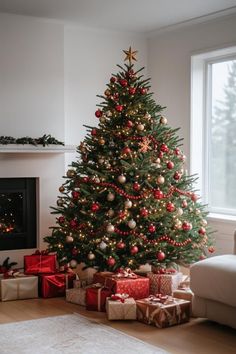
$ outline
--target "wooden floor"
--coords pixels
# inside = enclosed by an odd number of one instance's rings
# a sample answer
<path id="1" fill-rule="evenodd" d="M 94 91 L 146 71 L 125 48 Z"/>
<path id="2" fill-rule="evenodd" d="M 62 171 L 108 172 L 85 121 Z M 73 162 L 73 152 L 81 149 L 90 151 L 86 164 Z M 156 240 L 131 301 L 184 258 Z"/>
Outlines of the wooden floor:
<path id="1" fill-rule="evenodd" d="M 68 314 L 76 312 L 96 321 L 107 325 L 154 345 L 161 347 L 173 354 L 236 354 L 236 330 L 201 319 L 192 319 L 189 323 L 164 329 L 159 329 L 134 321 L 107 321 L 105 313 L 92 312 L 86 311 L 83 307 L 73 304 L 67 303 L 64 298 L 55 298 L 53 299 L 38 299 L 4 302 L 0 302 L 0 324 L 6 323 L 40 318 Z M 1 328 L 0 330 L 0 339 L 1 337 Z"/>

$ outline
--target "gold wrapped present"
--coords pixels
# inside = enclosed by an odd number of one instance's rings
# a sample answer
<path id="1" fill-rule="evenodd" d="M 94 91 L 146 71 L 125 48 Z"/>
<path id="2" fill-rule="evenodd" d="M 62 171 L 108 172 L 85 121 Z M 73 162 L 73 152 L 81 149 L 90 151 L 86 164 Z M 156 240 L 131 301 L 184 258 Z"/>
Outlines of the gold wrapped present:
<path id="1" fill-rule="evenodd" d="M 106 301 L 106 308 L 107 316 L 108 320 L 136 320 L 136 303 L 134 299 L 132 298 L 117 299 L 107 298 Z"/>
<path id="2" fill-rule="evenodd" d="M 152 297 L 141 300 L 136 300 L 137 310 L 137 317 L 138 321 L 151 325 L 153 325 L 159 328 L 163 328 L 183 323 L 188 322 L 190 317 L 190 302 L 185 300 L 180 299 L 176 299 L 171 297 L 166 300 L 165 303 L 161 303 L 159 298 L 156 298 L 152 296 Z"/>
<path id="3" fill-rule="evenodd" d="M 147 273 L 147 276 L 150 280 L 150 294 L 151 294 L 155 295 L 160 293 L 164 295 L 172 295 L 173 291 L 177 289 L 182 279 L 182 274 L 183 273 L 175 271 L 177 272 L 171 273 L 158 274 L 151 272 Z"/>
<path id="4" fill-rule="evenodd" d="M 1 287 L 0 285 L 1 295 L 1 301 L 6 301 L 22 299 L 37 298 L 38 296 L 38 277 L 36 276 L 31 276 L 19 275 L 21 276 L 12 277 L 5 279 L 1 279 L 0 281 Z"/>
<path id="5" fill-rule="evenodd" d="M 70 289 L 67 289 L 66 292 L 66 301 L 77 304 L 82 306 L 86 306 L 86 288 L 74 288 Z"/>

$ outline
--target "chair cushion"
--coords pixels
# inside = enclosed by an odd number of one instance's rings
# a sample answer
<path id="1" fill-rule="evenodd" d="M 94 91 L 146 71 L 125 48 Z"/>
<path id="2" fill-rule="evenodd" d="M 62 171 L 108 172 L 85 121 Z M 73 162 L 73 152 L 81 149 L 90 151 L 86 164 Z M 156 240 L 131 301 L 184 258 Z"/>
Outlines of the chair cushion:
<path id="1" fill-rule="evenodd" d="M 192 265 L 190 269 L 190 286 L 195 295 L 200 297 L 209 299 L 224 303 L 231 306 L 236 306 L 236 255 L 223 255 L 209 258 L 205 260 L 200 261 Z"/>

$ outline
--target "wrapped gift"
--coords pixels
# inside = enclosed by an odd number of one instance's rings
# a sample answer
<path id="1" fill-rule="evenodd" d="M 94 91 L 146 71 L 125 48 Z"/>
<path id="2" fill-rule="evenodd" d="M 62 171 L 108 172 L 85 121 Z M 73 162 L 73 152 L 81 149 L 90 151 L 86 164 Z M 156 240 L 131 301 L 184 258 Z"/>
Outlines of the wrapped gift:
<path id="1" fill-rule="evenodd" d="M 189 288 L 190 286 L 190 277 L 188 275 L 184 275 L 182 278 L 182 279 L 179 285 L 179 288 Z"/>
<path id="2" fill-rule="evenodd" d="M 49 274 L 51 275 L 46 274 L 40 275 L 40 295 L 44 298 L 49 298 L 54 297 L 65 296 L 66 292 L 66 289 L 71 288 L 73 288 L 73 280 L 75 279 L 75 275 L 72 271 L 71 273 L 63 273 Z"/>
<path id="3" fill-rule="evenodd" d="M 67 289 L 66 292 L 66 301 L 80 305 L 85 306 L 86 306 L 86 288 L 75 288 L 71 289 Z"/>
<path id="4" fill-rule="evenodd" d="M 137 317 L 138 321 L 151 325 L 153 325 L 159 328 L 163 328 L 183 323 L 188 322 L 190 317 L 190 302 L 182 299 L 177 299 L 170 297 L 162 303 L 159 298 L 152 297 L 136 301 L 137 309 Z"/>
<path id="5" fill-rule="evenodd" d="M 160 293 L 166 295 L 172 295 L 174 290 L 178 290 L 177 289 L 182 279 L 182 273 L 176 271 L 175 273 L 171 272 L 172 273 L 156 274 L 150 271 L 147 275 L 147 276 L 150 280 L 150 294 L 154 295 Z"/>
<path id="6" fill-rule="evenodd" d="M 81 288 L 82 286 L 82 282 L 78 275 L 79 274 L 75 274 L 76 277 L 73 281 L 73 287 L 76 288 Z"/>
<path id="7" fill-rule="evenodd" d="M 86 288 L 86 308 L 87 310 L 96 311 L 100 311 L 105 312 L 106 310 L 106 298 L 111 296 L 112 293 L 111 290 L 105 287 L 101 284 L 94 284 L 91 286 Z"/>
<path id="8" fill-rule="evenodd" d="M 182 299 L 187 300 L 191 302 L 193 297 L 193 293 L 190 288 L 180 288 L 176 290 L 173 293 L 173 297 Z"/>
<path id="9" fill-rule="evenodd" d="M 135 299 L 140 299 L 148 297 L 149 293 L 149 279 L 147 278 L 136 275 L 135 277 L 122 277 L 118 274 L 107 272 L 99 272 L 94 274 L 94 280 L 93 278 L 94 283 L 98 282 L 104 285 L 110 289 L 114 293 L 121 293 L 119 294 L 125 293 L 134 298 Z"/>
<path id="10" fill-rule="evenodd" d="M 0 287 L 1 299 L 2 301 L 6 301 L 22 299 L 37 298 L 38 296 L 38 277 L 36 276 L 27 276 L 20 274 L 21 275 L 18 274 L 17 276 L 5 278 L 0 280 Z"/>
<path id="11" fill-rule="evenodd" d="M 34 274 L 36 275 L 42 273 L 52 274 L 56 272 L 56 255 L 52 255 L 34 254 L 35 255 L 30 255 L 24 256 L 24 269 L 25 274 Z"/>
<path id="12" fill-rule="evenodd" d="M 128 297 L 124 298 L 121 294 L 115 294 L 115 297 L 107 298 L 106 301 L 106 309 L 108 320 L 136 320 L 136 303 L 134 299 Z"/>

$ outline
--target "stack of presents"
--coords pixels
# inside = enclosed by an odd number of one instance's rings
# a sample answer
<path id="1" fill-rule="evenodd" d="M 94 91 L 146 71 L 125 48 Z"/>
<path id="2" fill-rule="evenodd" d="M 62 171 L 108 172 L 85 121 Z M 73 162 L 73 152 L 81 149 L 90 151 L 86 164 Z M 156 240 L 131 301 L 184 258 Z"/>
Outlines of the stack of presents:
<path id="1" fill-rule="evenodd" d="M 108 320 L 137 320 L 147 324 L 162 328 L 187 322 L 190 319 L 192 294 L 189 288 L 189 280 L 181 273 L 173 269 L 162 270 L 154 269 L 150 272 L 140 275 L 133 272 L 129 269 L 122 269 L 115 273 L 109 272 L 98 272 L 93 275 L 93 279 L 85 280 L 81 280 L 75 273 L 70 270 L 66 272 L 58 272 L 56 268 L 56 256 L 39 253 L 33 255 L 24 257 L 24 274 L 8 272 L 7 276 L 0 279 L 1 287 L 1 301 L 21 299 L 34 298 L 39 296 L 46 298 L 62 296 L 66 296 L 66 301 L 83 306 L 90 311 L 102 311 L 107 313 Z"/>

